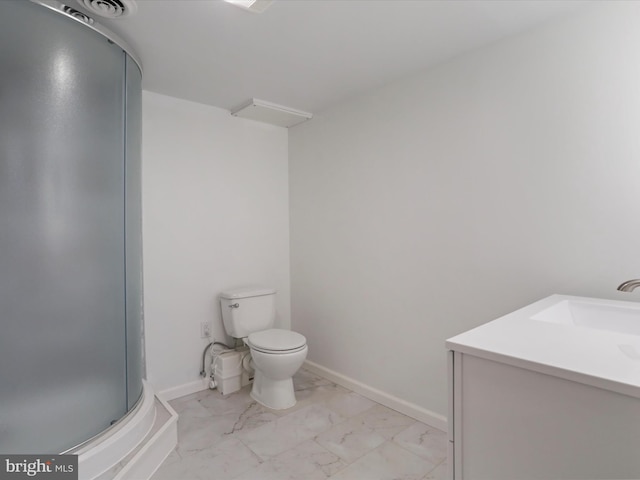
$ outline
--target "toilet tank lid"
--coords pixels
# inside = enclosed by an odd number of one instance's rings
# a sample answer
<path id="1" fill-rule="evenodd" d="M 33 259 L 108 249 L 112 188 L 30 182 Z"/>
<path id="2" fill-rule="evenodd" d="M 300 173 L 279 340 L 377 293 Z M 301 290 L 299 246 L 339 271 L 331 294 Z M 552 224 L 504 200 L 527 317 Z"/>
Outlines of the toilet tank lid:
<path id="1" fill-rule="evenodd" d="M 226 299 L 236 299 L 252 297 L 275 294 L 276 292 L 275 288 L 263 287 L 244 287 L 246 288 L 241 288 L 223 291 L 220 295 L 221 298 Z"/>

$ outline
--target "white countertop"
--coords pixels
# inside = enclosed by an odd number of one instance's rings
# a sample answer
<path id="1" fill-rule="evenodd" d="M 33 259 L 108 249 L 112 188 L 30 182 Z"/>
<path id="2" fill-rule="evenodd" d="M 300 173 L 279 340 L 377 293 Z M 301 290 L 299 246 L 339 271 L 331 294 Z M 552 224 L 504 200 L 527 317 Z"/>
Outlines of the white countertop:
<path id="1" fill-rule="evenodd" d="M 569 300 L 634 309 L 640 314 L 640 303 L 561 295 L 552 295 L 488 323 L 446 340 L 446 347 L 451 350 L 551 375 L 640 398 L 640 336 L 594 329 L 580 326 L 547 322 L 531 319 L 535 314 L 564 300 Z"/>

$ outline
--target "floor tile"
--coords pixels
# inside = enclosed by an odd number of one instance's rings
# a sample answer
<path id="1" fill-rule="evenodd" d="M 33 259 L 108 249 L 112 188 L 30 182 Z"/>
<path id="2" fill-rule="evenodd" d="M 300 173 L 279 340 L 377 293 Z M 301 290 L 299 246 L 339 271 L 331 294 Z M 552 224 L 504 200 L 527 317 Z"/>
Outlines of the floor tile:
<path id="1" fill-rule="evenodd" d="M 257 403 L 249 395 L 250 390 L 248 386 L 242 389 L 229 395 L 223 395 L 217 390 L 211 390 L 205 395 L 201 396 L 197 401 L 213 415 L 226 415 L 230 413 L 238 413 L 244 410 L 253 403 Z"/>
<path id="2" fill-rule="evenodd" d="M 407 450 L 435 464 L 442 462 L 447 458 L 447 434 L 432 427 L 425 425 L 419 421 L 393 437 L 393 441 Z"/>
<path id="3" fill-rule="evenodd" d="M 291 409 L 277 411 L 261 406 L 250 397 L 250 386 L 224 397 L 216 390 L 207 390 L 170 401 L 171 406 L 179 413 L 178 428 L 178 446 L 153 476 L 151 480 L 212 480 L 218 478 L 229 480 L 335 480 L 373 480 L 384 479 L 421 480 L 440 480 L 446 478 L 446 435 L 409 417 L 387 408 L 303 369 L 293 377 L 298 403 Z"/>
<path id="4" fill-rule="evenodd" d="M 357 415 L 377 405 L 378 404 L 354 392 L 345 391 L 347 392 L 337 392 L 326 399 L 322 403 L 332 410 L 347 418 Z"/>
<path id="5" fill-rule="evenodd" d="M 177 427 L 179 442 L 177 449 L 178 453 L 183 456 L 188 454 L 207 449 L 222 439 L 222 425 L 215 421 L 209 412 L 196 400 L 193 400 L 188 403 L 188 407 L 183 410 L 179 414 Z"/>
<path id="6" fill-rule="evenodd" d="M 213 478 L 233 478 L 246 471 L 255 467 L 260 464 L 260 460 L 246 447 L 238 439 L 229 439 L 214 446 L 194 453 L 186 457 L 173 458 L 171 462 L 165 462 L 153 476 L 150 480 L 209 480 Z"/>
<path id="7" fill-rule="evenodd" d="M 276 456 L 264 462 L 257 467 L 250 470 L 233 480 L 324 480 L 346 466 L 337 456 L 329 452 L 312 440 L 307 440 L 299 445 Z"/>
<path id="8" fill-rule="evenodd" d="M 422 480 L 426 474 L 434 469 L 435 465 L 405 450 L 392 442 L 385 442 L 383 445 L 369 453 L 331 477 L 332 480 Z"/>
<path id="9" fill-rule="evenodd" d="M 337 423 L 343 420 L 343 417 L 321 405 L 309 405 L 309 406 L 252 430 L 240 432 L 237 437 L 262 459 L 267 459 L 283 452 L 327 430 Z"/>
<path id="10" fill-rule="evenodd" d="M 423 480 L 448 480 L 448 466 L 446 461 L 443 462 L 425 476 Z"/>
<path id="11" fill-rule="evenodd" d="M 294 388 L 295 391 L 300 391 L 319 386 L 328 385 L 332 385 L 332 382 L 305 369 L 301 369 L 295 374 L 293 378 Z"/>
<path id="12" fill-rule="evenodd" d="M 288 415 L 290 413 L 305 408 L 310 405 L 325 403 L 337 395 L 342 395 L 350 393 L 350 391 L 340 386 L 329 382 L 315 385 L 311 385 L 306 388 L 300 390 L 296 390 L 295 393 L 297 402 L 295 406 L 287 410 L 273 411 L 270 412 L 280 416 Z"/>
<path id="13" fill-rule="evenodd" d="M 279 418 L 250 398 L 248 391 L 240 392 L 224 397 L 217 391 L 210 392 L 177 405 L 180 409 L 178 423 L 179 444 L 177 448 L 183 457 L 208 448 L 235 436 L 239 433 L 258 427 Z"/>
<path id="14" fill-rule="evenodd" d="M 332 452 L 348 463 L 351 463 L 383 444 L 387 440 L 382 435 L 378 434 L 374 428 L 366 424 L 363 418 L 353 418 L 341 423 L 322 433 L 315 438 L 317 442 L 328 450 Z"/>
<path id="15" fill-rule="evenodd" d="M 188 409 L 190 405 L 209 394 L 210 390 L 204 390 L 172 400 L 168 402 L 179 415 L 183 410 Z"/>
<path id="16" fill-rule="evenodd" d="M 394 436 L 417 422 L 416 420 L 386 407 L 381 405 L 377 405 L 362 414 L 353 418 L 361 419 L 364 424 L 373 429 L 380 435 L 389 440 Z"/>
<path id="17" fill-rule="evenodd" d="M 232 435 L 246 429 L 256 428 L 264 424 L 279 418 L 273 411 L 259 404 L 249 396 L 250 386 L 245 388 L 233 394 L 227 396 L 223 396 L 217 392 L 211 392 L 211 394 L 199 400 L 200 404 L 205 407 L 210 414 L 216 419 L 229 426 L 224 433 L 227 436 Z"/>
<path id="18" fill-rule="evenodd" d="M 174 408 L 180 417 L 184 418 L 207 417 L 211 416 L 210 412 L 200 403 L 199 399 L 195 398 L 191 398 L 191 399 L 178 402 L 173 402 L 171 406 L 175 405 Z"/>

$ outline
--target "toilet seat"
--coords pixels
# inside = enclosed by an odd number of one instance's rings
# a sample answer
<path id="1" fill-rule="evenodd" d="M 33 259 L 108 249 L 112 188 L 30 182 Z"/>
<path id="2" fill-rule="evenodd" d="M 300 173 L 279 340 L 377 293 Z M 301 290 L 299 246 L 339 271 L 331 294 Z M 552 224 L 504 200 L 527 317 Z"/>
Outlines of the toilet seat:
<path id="1" fill-rule="evenodd" d="M 287 330 L 281 329 L 269 329 L 263 331 L 252 333 L 247 338 L 247 343 L 250 348 L 265 353 L 280 354 L 297 352 L 306 348 L 306 338 L 301 334 Z"/>

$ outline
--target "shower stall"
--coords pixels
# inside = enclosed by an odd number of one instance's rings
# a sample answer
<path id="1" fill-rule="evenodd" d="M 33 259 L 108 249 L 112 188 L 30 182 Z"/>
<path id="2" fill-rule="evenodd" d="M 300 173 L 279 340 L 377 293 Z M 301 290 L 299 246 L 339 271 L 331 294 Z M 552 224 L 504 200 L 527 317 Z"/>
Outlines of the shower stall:
<path id="1" fill-rule="evenodd" d="M 138 403 L 143 391 L 143 367 L 140 164 L 141 120 L 141 69 L 126 45 L 74 9 L 53 1 L 1 0 L 0 5 L 0 453 L 39 454 L 73 452 L 121 421 Z"/>

